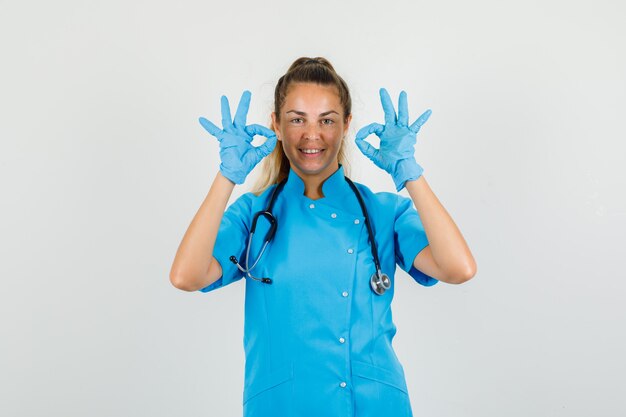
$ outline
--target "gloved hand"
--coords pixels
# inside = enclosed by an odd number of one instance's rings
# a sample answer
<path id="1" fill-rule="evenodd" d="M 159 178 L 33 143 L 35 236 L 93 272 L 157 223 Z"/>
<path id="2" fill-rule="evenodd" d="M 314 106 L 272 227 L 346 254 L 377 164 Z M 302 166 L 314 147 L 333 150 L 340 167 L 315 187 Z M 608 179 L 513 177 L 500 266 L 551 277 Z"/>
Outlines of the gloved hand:
<path id="1" fill-rule="evenodd" d="M 408 126 L 408 109 L 406 92 L 402 91 L 399 98 L 397 119 L 391 99 L 386 89 L 380 88 L 380 97 L 385 116 L 385 125 L 373 123 L 362 128 L 358 131 L 354 141 L 364 155 L 374 162 L 380 168 L 391 174 L 397 191 L 403 189 L 406 181 L 418 179 L 424 169 L 414 160 L 414 146 L 416 142 L 416 135 L 422 126 L 428 119 L 432 112 L 429 108 L 412 124 Z M 380 137 L 380 149 L 377 149 L 363 139 L 373 133 Z"/>
<path id="2" fill-rule="evenodd" d="M 199 117 L 199 122 L 209 133 L 217 138 L 220 144 L 220 157 L 221 161 L 219 169 L 223 176 L 236 184 L 243 184 L 247 176 L 263 157 L 267 156 L 275 147 L 277 140 L 275 133 L 271 130 L 258 124 L 246 125 L 246 119 L 252 93 L 246 90 L 242 94 L 233 123 L 227 96 L 221 96 L 222 129 L 220 129 L 211 122 L 203 117 Z M 251 144 L 254 135 L 261 135 L 267 138 L 263 144 L 257 147 Z"/>

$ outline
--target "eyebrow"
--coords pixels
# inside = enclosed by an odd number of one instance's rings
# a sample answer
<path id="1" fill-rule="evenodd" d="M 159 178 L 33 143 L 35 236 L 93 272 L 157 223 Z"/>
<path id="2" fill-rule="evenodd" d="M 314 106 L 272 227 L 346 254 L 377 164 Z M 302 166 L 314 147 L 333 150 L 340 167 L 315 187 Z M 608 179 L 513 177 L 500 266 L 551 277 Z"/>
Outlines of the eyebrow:
<path id="1" fill-rule="evenodd" d="M 328 115 L 332 113 L 339 115 L 339 113 L 333 110 L 329 110 L 331 111 L 324 112 L 319 114 L 320 118 L 321 117 Z M 297 114 L 298 115 L 302 116 L 306 116 L 306 113 L 301 111 L 294 110 L 290 110 L 285 113 L 289 113 L 292 112 Z"/>

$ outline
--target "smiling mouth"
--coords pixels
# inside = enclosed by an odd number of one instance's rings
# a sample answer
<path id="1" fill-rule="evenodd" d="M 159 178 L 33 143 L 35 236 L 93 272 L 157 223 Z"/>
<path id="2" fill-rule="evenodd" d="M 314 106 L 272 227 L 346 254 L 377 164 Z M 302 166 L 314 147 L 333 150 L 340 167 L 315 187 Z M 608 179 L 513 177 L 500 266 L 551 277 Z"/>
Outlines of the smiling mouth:
<path id="1" fill-rule="evenodd" d="M 299 151 L 304 154 L 306 155 L 310 155 L 312 156 L 321 154 L 326 149 L 311 149 L 299 148 Z"/>

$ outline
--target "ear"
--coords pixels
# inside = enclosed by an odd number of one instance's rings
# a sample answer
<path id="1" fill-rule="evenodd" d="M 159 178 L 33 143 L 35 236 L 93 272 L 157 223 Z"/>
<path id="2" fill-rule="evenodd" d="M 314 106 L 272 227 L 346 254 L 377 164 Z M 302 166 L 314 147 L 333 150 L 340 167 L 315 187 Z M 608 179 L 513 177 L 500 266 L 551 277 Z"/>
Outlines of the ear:
<path id="1" fill-rule="evenodd" d="M 279 141 L 281 140 L 279 132 L 279 124 L 276 117 L 276 113 L 274 112 L 271 113 L 272 122 L 272 126 L 273 130 L 276 134 L 277 138 Z"/>
<path id="2" fill-rule="evenodd" d="M 347 118 L 346 118 L 344 130 L 344 137 L 347 133 L 352 119 L 352 114 L 349 114 Z"/>

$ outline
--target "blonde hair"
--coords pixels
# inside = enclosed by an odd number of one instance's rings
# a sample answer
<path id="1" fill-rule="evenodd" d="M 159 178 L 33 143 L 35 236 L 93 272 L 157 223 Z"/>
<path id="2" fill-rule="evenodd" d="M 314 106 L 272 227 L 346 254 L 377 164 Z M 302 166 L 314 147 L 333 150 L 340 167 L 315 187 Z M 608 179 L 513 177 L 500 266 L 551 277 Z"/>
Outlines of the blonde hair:
<path id="1" fill-rule="evenodd" d="M 351 97 L 346 83 L 335 71 L 330 62 L 322 57 L 311 58 L 302 57 L 295 60 L 284 75 L 280 77 L 276 86 L 274 96 L 274 110 L 278 122 L 280 117 L 280 110 L 284 104 L 291 83 L 308 82 L 323 85 L 332 85 L 336 87 L 344 113 L 344 122 L 351 113 Z M 290 169 L 290 163 L 282 148 L 281 142 L 277 142 L 273 151 L 262 160 L 262 173 L 250 191 L 258 196 L 271 186 L 278 183 L 288 176 Z M 338 154 L 338 163 L 342 165 L 346 176 L 349 176 L 349 166 L 344 139 L 341 143 Z M 270 129 L 273 129 L 270 122 Z"/>

